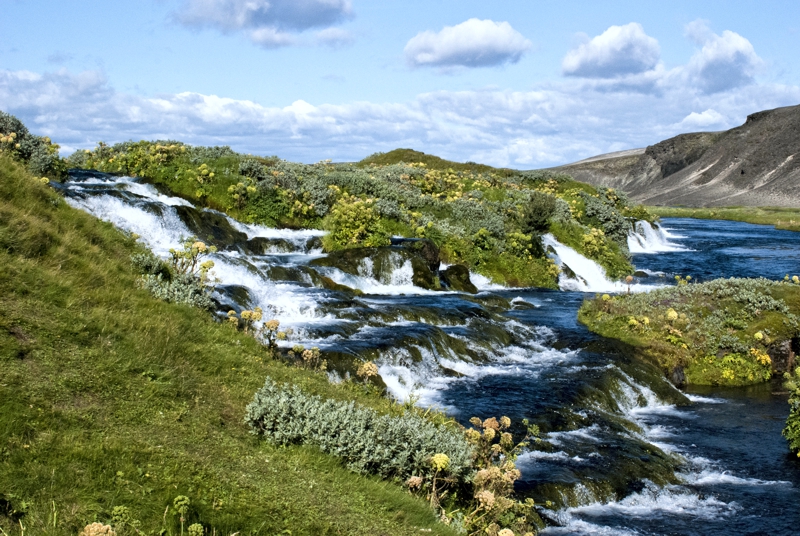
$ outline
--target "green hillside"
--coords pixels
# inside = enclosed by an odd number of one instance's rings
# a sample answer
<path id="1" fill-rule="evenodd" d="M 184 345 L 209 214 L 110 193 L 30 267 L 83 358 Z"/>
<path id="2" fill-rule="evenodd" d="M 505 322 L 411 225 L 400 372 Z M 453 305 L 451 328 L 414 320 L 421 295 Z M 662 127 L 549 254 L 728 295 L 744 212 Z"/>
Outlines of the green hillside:
<path id="1" fill-rule="evenodd" d="M 304 391 L 331 399 L 352 400 L 385 413 L 400 411 L 391 402 L 351 386 L 331 386 L 323 374 L 290 367 L 269 358 L 256 340 L 212 319 L 205 311 L 158 301 L 139 287 L 129 257 L 140 250 L 134 241 L 111 226 L 68 206 L 59 195 L 8 157 L 0 156 L 0 467 L 0 528 L 6 535 L 75 535 L 92 521 L 114 524 L 118 534 L 180 534 L 180 520 L 175 508 L 175 497 L 186 496 L 190 501 L 184 524 L 201 523 L 206 534 L 398 534 L 450 534 L 425 502 L 409 494 L 399 485 L 353 474 L 336 459 L 310 447 L 277 447 L 252 435 L 243 421 L 245 408 L 267 377 L 300 386 Z"/>

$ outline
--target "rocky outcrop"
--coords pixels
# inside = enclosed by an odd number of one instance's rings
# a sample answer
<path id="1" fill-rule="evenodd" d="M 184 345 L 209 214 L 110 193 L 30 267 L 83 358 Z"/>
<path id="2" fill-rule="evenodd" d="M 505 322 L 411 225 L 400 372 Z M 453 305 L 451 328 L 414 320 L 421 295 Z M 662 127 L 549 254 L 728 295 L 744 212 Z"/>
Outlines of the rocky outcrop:
<path id="1" fill-rule="evenodd" d="M 773 206 L 800 207 L 800 106 L 792 106 L 750 114 L 744 125 L 727 131 L 686 134 L 677 136 L 640 150 L 635 150 L 599 156 L 555 169 L 571 174 L 575 179 L 599 186 L 612 187 L 626 192 L 634 201 L 646 204 L 698 207 L 727 206 Z"/>

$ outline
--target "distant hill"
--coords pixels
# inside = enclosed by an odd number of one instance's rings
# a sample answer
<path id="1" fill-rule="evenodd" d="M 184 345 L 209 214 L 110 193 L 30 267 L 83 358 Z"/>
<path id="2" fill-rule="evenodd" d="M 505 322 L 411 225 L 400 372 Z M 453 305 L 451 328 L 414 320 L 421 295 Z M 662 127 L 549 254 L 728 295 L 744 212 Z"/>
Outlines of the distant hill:
<path id="1" fill-rule="evenodd" d="M 443 159 L 439 157 L 411 149 L 400 148 L 384 153 L 375 153 L 365 158 L 356 164 L 360 167 L 365 167 L 371 165 L 387 165 L 396 164 L 402 162 L 407 164 L 416 163 L 423 163 L 429 169 L 463 171 L 478 173 L 505 172 L 513 173 L 515 170 L 507 170 L 473 162 L 460 163 Z"/>
<path id="2" fill-rule="evenodd" d="M 749 115 L 744 125 L 726 131 L 682 134 L 643 149 L 637 149 L 598 156 L 554 169 L 570 174 L 577 180 L 595 185 L 612 187 L 628 193 L 633 200 L 644 204 L 701 207 L 724 206 L 769 206 L 800 207 L 800 105 L 759 112 Z"/>

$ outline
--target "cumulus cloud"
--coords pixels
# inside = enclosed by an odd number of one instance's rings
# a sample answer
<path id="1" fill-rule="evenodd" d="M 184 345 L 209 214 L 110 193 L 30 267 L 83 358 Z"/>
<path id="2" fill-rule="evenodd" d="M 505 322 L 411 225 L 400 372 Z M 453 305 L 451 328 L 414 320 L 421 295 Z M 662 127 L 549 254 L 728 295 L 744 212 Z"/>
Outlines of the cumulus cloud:
<path id="1" fill-rule="evenodd" d="M 688 74 L 699 87 L 707 93 L 715 93 L 743 86 L 754 82 L 754 77 L 762 67 L 764 62 L 756 53 L 750 41 L 737 33 L 727 30 L 720 35 L 713 33 L 704 21 L 695 21 L 687 26 L 686 35 L 703 47 L 693 55 L 687 67 Z"/>
<path id="2" fill-rule="evenodd" d="M 677 84 L 660 93 L 629 93 L 600 91 L 580 80 L 548 85 L 525 91 L 443 91 L 421 94 L 406 102 L 351 102 L 340 104 L 312 103 L 300 100 L 281 107 L 265 106 L 256 102 L 190 92 L 144 97 L 114 90 L 101 72 L 90 71 L 76 74 L 63 70 L 43 74 L 24 71 L 0 71 L 0 109 L 19 116 L 36 134 L 49 135 L 67 151 L 91 147 L 100 139 L 110 143 L 133 139 L 177 139 L 197 145 L 230 145 L 238 151 L 260 154 L 276 154 L 293 161 L 314 162 L 327 158 L 343 161 L 357 160 L 371 153 L 407 146 L 459 161 L 469 160 L 528 169 L 556 165 L 611 151 L 648 145 L 687 130 L 730 128 L 743 122 L 747 113 L 800 102 L 800 88 L 774 85 L 748 85 L 735 91 L 708 95 Z"/>
<path id="3" fill-rule="evenodd" d="M 714 109 L 710 108 L 701 113 L 692 112 L 676 125 L 679 129 L 684 130 L 698 129 L 699 130 L 707 130 L 712 127 L 725 125 L 727 121 L 725 117 Z"/>
<path id="4" fill-rule="evenodd" d="M 446 26 L 440 32 L 424 31 L 409 40 L 404 50 L 407 62 L 414 67 L 430 66 L 437 67 L 485 67 L 517 62 L 532 46 L 531 42 L 514 29 L 508 22 L 498 22 L 473 18 L 454 26 Z"/>
<path id="5" fill-rule="evenodd" d="M 353 16 L 351 0 L 185 0 L 174 15 L 177 21 L 187 26 L 202 28 L 213 28 L 226 33 L 237 32 L 244 32 L 257 44 L 268 48 L 289 45 L 295 43 L 297 33 L 314 28 L 327 28 Z"/>
<path id="6" fill-rule="evenodd" d="M 647 35 L 640 23 L 633 22 L 622 26 L 611 26 L 606 31 L 568 52 L 561 65 L 564 75 L 591 78 L 612 78 L 624 75 L 643 73 L 656 67 L 660 58 L 660 48 L 657 40 Z"/>

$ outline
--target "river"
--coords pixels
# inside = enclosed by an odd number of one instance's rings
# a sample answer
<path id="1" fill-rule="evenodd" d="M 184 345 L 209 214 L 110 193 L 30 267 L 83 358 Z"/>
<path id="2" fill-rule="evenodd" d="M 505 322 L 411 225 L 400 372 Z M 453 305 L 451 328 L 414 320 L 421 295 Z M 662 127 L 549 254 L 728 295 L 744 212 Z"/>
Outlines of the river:
<path id="1" fill-rule="evenodd" d="M 340 381 L 346 369 L 335 365 L 358 359 L 374 359 L 390 394 L 400 400 L 413 396 L 419 405 L 439 407 L 466 424 L 469 418 L 507 415 L 517 422 L 526 417 L 541 427 L 542 439 L 518 459 L 523 475 L 517 492 L 535 498 L 549 524 L 544 534 L 794 534 L 800 524 L 800 462 L 791 456 L 780 433 L 789 407 L 778 383 L 746 389 L 694 389 L 684 394 L 667 383 L 656 369 L 630 358 L 614 343 L 591 334 L 576 321 L 577 309 L 588 292 L 627 292 L 627 286 L 606 280 L 595 264 L 546 236 L 549 253 L 576 276 L 560 280 L 561 291 L 503 288 L 473 274 L 479 295 L 425 291 L 411 284 L 410 265 L 399 259 L 391 271 L 376 274 L 371 263 L 364 262 L 357 275 L 313 264 L 322 256 L 318 231 L 291 231 L 241 224 L 217 212 L 199 209 L 138 180 L 78 171 L 61 188 L 69 203 L 138 236 L 157 254 L 164 256 L 185 237 L 214 238 L 221 250 L 213 256 L 218 283 L 215 297 L 222 310 L 259 307 L 295 332 L 286 345 L 317 346 L 331 358 L 331 381 Z M 631 285 L 634 292 L 672 283 L 674 274 L 691 275 L 697 281 L 734 276 L 781 278 L 800 271 L 800 234 L 737 222 L 665 218 L 657 229 L 641 221 L 629 240 L 635 266 L 644 274 Z M 361 291 L 362 295 L 322 288 L 318 283 L 320 275 Z"/>

